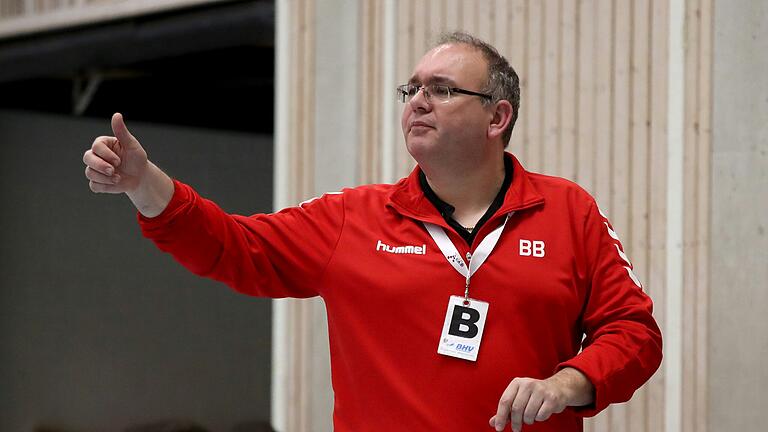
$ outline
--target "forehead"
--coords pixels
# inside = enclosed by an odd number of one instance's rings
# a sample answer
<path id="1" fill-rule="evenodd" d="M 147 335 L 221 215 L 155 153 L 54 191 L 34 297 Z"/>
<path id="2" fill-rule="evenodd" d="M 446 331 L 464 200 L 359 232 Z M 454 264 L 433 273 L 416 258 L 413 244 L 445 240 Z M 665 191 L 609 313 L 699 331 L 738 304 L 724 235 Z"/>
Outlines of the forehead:
<path id="1" fill-rule="evenodd" d="M 436 47 L 427 52 L 420 60 L 414 69 L 410 81 L 422 83 L 439 82 L 446 82 L 458 85 L 476 84 L 481 85 L 486 82 L 487 72 L 487 64 L 481 53 L 472 47 L 462 44 L 444 44 Z"/>

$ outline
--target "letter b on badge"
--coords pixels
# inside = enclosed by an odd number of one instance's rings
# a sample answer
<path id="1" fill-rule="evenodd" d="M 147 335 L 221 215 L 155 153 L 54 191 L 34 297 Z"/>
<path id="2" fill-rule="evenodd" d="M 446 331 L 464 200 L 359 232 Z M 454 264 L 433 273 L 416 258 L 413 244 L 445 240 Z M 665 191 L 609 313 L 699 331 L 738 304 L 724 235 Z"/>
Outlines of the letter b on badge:
<path id="1" fill-rule="evenodd" d="M 478 333 L 479 330 L 477 324 L 480 318 L 480 314 L 477 310 L 455 304 L 448 333 L 451 335 L 470 339 L 475 337 Z"/>

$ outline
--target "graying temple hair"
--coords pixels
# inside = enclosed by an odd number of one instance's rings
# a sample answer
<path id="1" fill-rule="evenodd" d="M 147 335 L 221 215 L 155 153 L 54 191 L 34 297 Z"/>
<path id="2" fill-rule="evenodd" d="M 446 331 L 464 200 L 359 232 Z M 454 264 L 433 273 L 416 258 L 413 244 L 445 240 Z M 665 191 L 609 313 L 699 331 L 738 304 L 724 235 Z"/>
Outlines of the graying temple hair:
<path id="1" fill-rule="evenodd" d="M 484 41 L 465 32 L 455 31 L 442 34 L 437 40 L 434 47 L 447 44 L 465 44 L 480 51 L 488 63 L 488 77 L 486 86 L 482 92 L 492 96 L 492 100 L 484 99 L 484 103 L 489 104 L 504 100 L 509 101 L 513 109 L 512 118 L 509 125 L 501 137 L 506 147 L 510 140 L 511 134 L 518 117 L 520 102 L 520 87 L 518 75 L 505 58 L 491 45 Z"/>

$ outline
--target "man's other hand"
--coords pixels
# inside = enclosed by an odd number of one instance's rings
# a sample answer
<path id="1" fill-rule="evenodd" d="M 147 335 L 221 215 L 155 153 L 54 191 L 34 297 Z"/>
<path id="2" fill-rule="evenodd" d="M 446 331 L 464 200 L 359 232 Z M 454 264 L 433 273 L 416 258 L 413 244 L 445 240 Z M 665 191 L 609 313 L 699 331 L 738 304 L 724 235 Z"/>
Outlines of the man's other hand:
<path id="1" fill-rule="evenodd" d="M 489 425 L 497 431 L 501 432 L 509 421 L 514 432 L 521 432 L 523 423 L 531 425 L 536 421 L 545 421 L 553 414 L 560 413 L 568 406 L 581 406 L 591 404 L 594 399 L 594 388 L 591 382 L 578 370 L 571 368 L 564 368 L 551 377 L 544 380 L 529 378 L 517 378 L 513 379 L 501 396 L 496 414 L 490 418 Z"/>

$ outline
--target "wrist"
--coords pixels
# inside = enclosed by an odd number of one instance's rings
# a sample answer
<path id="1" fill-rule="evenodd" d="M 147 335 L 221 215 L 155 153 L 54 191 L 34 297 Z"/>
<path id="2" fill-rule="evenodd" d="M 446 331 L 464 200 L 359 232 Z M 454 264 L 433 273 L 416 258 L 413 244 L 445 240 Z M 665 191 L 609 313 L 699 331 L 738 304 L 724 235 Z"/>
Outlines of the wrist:
<path id="1" fill-rule="evenodd" d="M 172 179 L 153 163 L 148 161 L 148 165 L 143 175 L 140 176 L 137 186 L 132 190 L 126 192 L 126 194 L 143 216 L 150 218 L 158 216 L 167 206 L 174 194 L 174 185 Z"/>
<path id="2" fill-rule="evenodd" d="M 549 379 L 557 385 L 563 392 L 567 406 L 583 406 L 588 405 L 594 402 L 594 386 L 588 378 L 580 371 L 574 368 L 566 367 L 559 371 Z"/>

